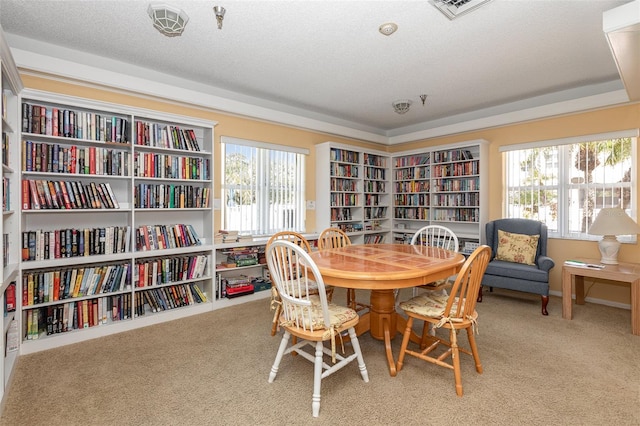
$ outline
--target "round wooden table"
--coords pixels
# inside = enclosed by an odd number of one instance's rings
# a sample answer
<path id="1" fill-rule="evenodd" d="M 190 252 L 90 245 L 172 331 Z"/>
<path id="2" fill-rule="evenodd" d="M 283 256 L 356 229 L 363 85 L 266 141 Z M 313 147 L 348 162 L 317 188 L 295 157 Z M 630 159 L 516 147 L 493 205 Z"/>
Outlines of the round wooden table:
<path id="1" fill-rule="evenodd" d="M 394 290 L 400 288 L 406 288 L 426 284 L 455 275 L 460 269 L 465 260 L 462 254 L 434 247 L 399 244 L 365 244 L 320 250 L 311 253 L 326 284 L 340 287 L 371 290 L 370 310 L 361 316 L 360 321 L 356 329 L 358 335 L 368 331 L 375 339 L 384 340 L 389 369 L 392 376 L 396 374 L 395 362 L 391 350 L 391 341 L 396 334 L 404 332 L 406 320 L 396 312 Z M 419 341 L 420 337 L 416 335 L 412 339 Z"/>

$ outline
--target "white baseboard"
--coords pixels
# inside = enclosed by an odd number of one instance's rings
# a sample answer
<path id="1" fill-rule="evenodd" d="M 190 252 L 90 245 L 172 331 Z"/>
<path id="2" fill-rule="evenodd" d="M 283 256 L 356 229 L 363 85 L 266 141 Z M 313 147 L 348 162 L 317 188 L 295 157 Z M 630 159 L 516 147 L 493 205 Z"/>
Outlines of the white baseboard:
<path id="1" fill-rule="evenodd" d="M 617 302 L 613 302 L 608 300 L 595 298 L 591 297 L 586 297 L 585 300 L 586 302 L 600 304 L 613 307 L 625 309 L 630 310 L 632 305 Z M 557 297 L 562 297 L 562 291 L 549 291 L 550 295 L 559 296 Z M 572 294 L 572 299 L 575 299 L 575 295 Z"/>

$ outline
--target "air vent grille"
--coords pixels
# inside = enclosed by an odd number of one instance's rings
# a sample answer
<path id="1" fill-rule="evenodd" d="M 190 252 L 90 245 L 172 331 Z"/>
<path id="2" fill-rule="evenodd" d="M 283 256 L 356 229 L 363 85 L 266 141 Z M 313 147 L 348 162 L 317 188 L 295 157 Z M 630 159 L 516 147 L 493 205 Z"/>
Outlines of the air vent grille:
<path id="1" fill-rule="evenodd" d="M 492 0 L 428 0 L 433 5 L 451 20 L 452 20 L 481 6 L 491 1 Z"/>

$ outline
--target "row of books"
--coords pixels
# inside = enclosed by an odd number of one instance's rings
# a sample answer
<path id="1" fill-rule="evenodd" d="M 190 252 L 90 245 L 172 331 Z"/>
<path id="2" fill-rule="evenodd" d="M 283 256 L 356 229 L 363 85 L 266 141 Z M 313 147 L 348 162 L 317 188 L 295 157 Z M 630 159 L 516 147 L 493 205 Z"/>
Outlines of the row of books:
<path id="1" fill-rule="evenodd" d="M 208 208 L 210 201 L 210 188 L 206 187 L 198 187 L 190 185 L 156 184 L 137 184 L 134 190 L 134 204 L 135 208 Z"/>
<path id="2" fill-rule="evenodd" d="M 22 280 L 22 306 L 31 306 L 55 301 L 120 291 L 131 287 L 130 263 L 117 264 L 103 265 L 85 267 L 85 266 L 47 271 L 33 271 L 24 273 Z"/>
<path id="3" fill-rule="evenodd" d="M 432 166 L 432 177 L 454 177 L 461 176 L 476 175 L 480 173 L 479 166 L 479 160 L 473 161 Z"/>
<path id="4" fill-rule="evenodd" d="M 142 251 L 157 250 L 196 246 L 201 244 L 200 240 L 197 233 L 191 224 L 176 224 L 174 225 L 144 225 L 136 228 L 136 251 Z"/>
<path id="5" fill-rule="evenodd" d="M 131 159 L 131 152 L 124 150 L 90 146 L 86 147 L 34 142 L 29 140 L 22 140 L 22 171 L 35 172 L 81 174 L 123 176 L 129 176 L 129 167 Z"/>
<path id="6" fill-rule="evenodd" d="M 259 247 L 236 247 L 223 252 L 223 253 L 227 255 L 226 265 L 234 265 L 238 267 L 246 266 L 250 266 L 258 264 L 258 259 Z"/>
<path id="7" fill-rule="evenodd" d="M 210 160 L 206 158 L 181 156 L 168 154 L 150 153 L 146 153 L 136 152 L 134 156 L 134 169 L 136 177 L 171 179 L 210 180 Z"/>
<path id="8" fill-rule="evenodd" d="M 474 158 L 470 150 L 463 149 L 452 149 L 444 151 L 438 151 L 434 152 L 434 162 L 446 162 L 453 161 L 470 160 Z"/>
<path id="9" fill-rule="evenodd" d="M 2 234 L 3 240 L 3 266 L 6 267 L 8 266 L 10 259 L 9 243 L 10 241 L 9 234 L 7 233 Z"/>
<path id="10" fill-rule="evenodd" d="M 8 133 L 2 132 L 2 164 L 9 167 L 10 151 L 10 141 Z"/>
<path id="11" fill-rule="evenodd" d="M 95 299 L 78 301 L 27 310 L 24 337 L 28 340 L 34 340 L 40 337 L 42 331 L 48 335 L 60 333 L 107 324 L 110 321 L 114 322 L 131 318 L 131 294 L 120 294 Z"/>
<path id="12" fill-rule="evenodd" d="M 9 178 L 3 176 L 2 179 L 3 186 L 2 199 L 2 212 L 6 212 L 11 210 L 11 193 L 10 189 L 11 185 L 10 180 Z"/>
<path id="13" fill-rule="evenodd" d="M 214 243 L 217 244 L 229 243 L 238 242 L 253 242 L 253 236 L 249 234 L 239 234 L 238 231 L 232 230 L 221 230 L 214 235 Z"/>
<path id="14" fill-rule="evenodd" d="M 22 132 L 45 135 L 107 142 L 128 143 L 129 139 L 129 123 L 125 118 L 109 115 L 104 115 L 92 112 L 71 110 L 54 107 L 31 104 L 22 102 Z"/>
<path id="15" fill-rule="evenodd" d="M 416 155 L 405 157 L 399 157 L 395 159 L 394 165 L 396 168 L 409 167 L 424 165 L 429 164 L 430 158 L 430 153 Z"/>
<path id="16" fill-rule="evenodd" d="M 207 301 L 206 295 L 199 287 L 196 283 L 188 283 L 161 287 L 143 291 L 141 296 L 149 306 L 152 312 L 159 312 L 199 303 L 203 303 Z M 140 309 L 139 313 L 144 315 L 144 309 Z M 141 303 L 139 308 L 144 308 Z"/>
<path id="17" fill-rule="evenodd" d="M 346 150 L 342 149 L 332 148 L 330 152 L 330 161 L 338 161 L 351 163 L 355 163 L 355 164 L 359 163 L 359 154 L 358 152 Z"/>
<path id="18" fill-rule="evenodd" d="M 137 261 L 134 271 L 133 283 L 135 287 L 141 287 L 156 286 L 164 284 L 168 284 L 191 279 L 195 279 L 203 277 L 206 270 L 208 260 L 208 256 L 203 254 L 199 255 L 184 256 L 167 258 L 147 259 Z"/>
<path id="19" fill-rule="evenodd" d="M 69 181 L 63 180 L 59 181 L 47 180 L 22 180 L 22 210 L 57 209 L 119 209 L 120 206 L 109 183 L 98 183 L 92 182 L 84 183 L 77 181 Z"/>
<path id="20" fill-rule="evenodd" d="M 135 144 L 139 145 L 186 150 L 191 151 L 200 151 L 200 147 L 194 129 L 182 129 L 176 126 L 166 125 L 157 123 L 138 121 L 135 122 L 136 130 Z"/>
<path id="21" fill-rule="evenodd" d="M 109 226 L 98 228 L 70 228 L 54 230 L 35 230 L 22 232 L 22 261 L 35 261 L 109 254 L 126 253 L 130 251 L 131 226 Z"/>

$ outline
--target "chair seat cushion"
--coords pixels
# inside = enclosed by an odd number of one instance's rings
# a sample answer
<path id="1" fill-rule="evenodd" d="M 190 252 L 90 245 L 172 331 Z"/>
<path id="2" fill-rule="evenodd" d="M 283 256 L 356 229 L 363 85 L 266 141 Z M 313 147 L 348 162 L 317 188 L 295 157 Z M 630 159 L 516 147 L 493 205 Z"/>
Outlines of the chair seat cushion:
<path id="1" fill-rule="evenodd" d="M 296 321 L 287 321 L 283 317 L 283 325 L 292 325 L 297 323 L 307 329 L 326 329 L 323 316 L 322 305 L 319 296 L 315 295 L 309 298 L 312 304 L 311 310 L 297 310 Z M 330 327 L 335 328 L 340 328 L 345 323 L 357 318 L 357 312 L 350 308 L 329 303 L 328 308 L 330 323 Z"/>
<path id="2" fill-rule="evenodd" d="M 399 307 L 404 310 L 404 311 L 427 317 L 436 318 L 441 318 L 444 313 L 449 296 L 445 294 L 429 293 L 424 293 L 399 304 Z M 452 307 L 452 312 L 456 309 L 459 299 L 456 297 Z"/>
<path id="3" fill-rule="evenodd" d="M 498 260 L 492 260 L 488 265 L 484 276 L 493 275 L 531 281 L 544 282 L 548 282 L 548 273 L 545 271 L 537 268 L 537 266 Z"/>

